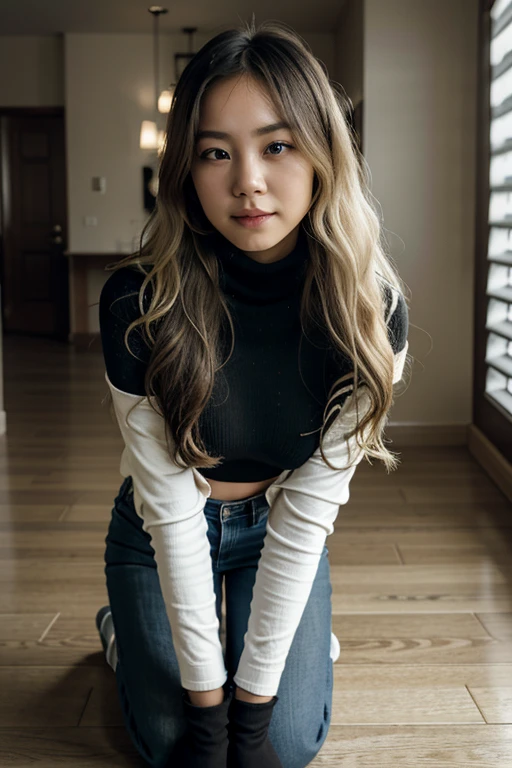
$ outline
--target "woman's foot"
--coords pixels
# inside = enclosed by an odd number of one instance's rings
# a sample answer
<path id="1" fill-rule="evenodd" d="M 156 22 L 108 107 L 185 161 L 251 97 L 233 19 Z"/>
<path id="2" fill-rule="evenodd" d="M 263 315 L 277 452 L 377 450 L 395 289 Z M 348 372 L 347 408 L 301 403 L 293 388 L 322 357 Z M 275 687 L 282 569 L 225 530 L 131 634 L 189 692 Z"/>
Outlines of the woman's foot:
<path id="1" fill-rule="evenodd" d="M 117 662 L 117 648 L 111 611 L 108 605 L 101 608 L 96 615 L 96 624 L 105 653 L 107 662 L 115 672 Z"/>
<path id="2" fill-rule="evenodd" d="M 341 649 L 340 650 L 340 645 L 338 639 L 335 634 L 331 632 L 331 637 L 330 656 L 333 662 L 335 662 L 339 658 Z"/>

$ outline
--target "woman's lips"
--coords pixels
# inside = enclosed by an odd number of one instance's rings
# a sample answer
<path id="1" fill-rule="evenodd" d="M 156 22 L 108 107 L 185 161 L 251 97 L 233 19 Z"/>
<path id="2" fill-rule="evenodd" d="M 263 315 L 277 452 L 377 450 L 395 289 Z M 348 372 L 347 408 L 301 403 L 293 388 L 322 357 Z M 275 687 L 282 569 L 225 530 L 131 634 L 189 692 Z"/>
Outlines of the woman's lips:
<path id="1" fill-rule="evenodd" d="M 267 221 L 271 219 L 274 213 L 270 214 L 254 216 L 237 217 L 233 217 L 238 223 L 247 228 L 255 228 L 260 226 Z"/>

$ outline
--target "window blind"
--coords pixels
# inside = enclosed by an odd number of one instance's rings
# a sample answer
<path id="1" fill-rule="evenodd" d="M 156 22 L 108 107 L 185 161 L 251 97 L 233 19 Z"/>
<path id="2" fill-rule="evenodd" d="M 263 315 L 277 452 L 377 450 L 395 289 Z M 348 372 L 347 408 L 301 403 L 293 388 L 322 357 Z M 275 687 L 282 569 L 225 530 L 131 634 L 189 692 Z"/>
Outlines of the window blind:
<path id="1" fill-rule="evenodd" d="M 489 52 L 491 77 L 490 88 L 490 121 L 489 206 L 488 213 L 489 235 L 487 254 L 488 264 L 486 294 L 488 300 L 486 315 L 486 358 L 485 397 L 502 412 L 512 419 L 512 0 L 495 0 L 490 11 L 491 31 Z"/>

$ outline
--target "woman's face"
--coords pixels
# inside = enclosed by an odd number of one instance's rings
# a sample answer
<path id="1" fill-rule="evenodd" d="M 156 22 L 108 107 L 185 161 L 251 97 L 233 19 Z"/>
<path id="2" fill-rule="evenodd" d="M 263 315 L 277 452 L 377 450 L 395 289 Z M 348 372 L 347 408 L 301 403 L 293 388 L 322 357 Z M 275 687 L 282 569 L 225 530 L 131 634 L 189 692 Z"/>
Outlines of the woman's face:
<path id="1" fill-rule="evenodd" d="M 205 215 L 213 226 L 232 243 L 256 261 L 267 263 L 279 260 L 291 252 L 297 241 L 300 222 L 308 211 L 312 200 L 314 172 L 313 165 L 295 148 L 290 129 L 285 127 L 257 132 L 281 121 L 261 85 L 253 79 L 245 76 L 241 78 L 234 77 L 217 82 L 203 98 L 191 172 L 192 179 Z M 255 227 L 246 227 L 234 218 L 249 208 L 258 208 L 273 215 Z"/>

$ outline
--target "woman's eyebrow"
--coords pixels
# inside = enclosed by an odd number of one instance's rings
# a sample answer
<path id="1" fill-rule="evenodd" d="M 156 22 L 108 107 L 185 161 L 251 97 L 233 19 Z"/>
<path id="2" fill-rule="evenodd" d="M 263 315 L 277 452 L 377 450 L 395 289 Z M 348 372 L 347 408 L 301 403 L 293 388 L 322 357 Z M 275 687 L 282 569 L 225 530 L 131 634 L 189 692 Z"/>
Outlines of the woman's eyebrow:
<path id="1" fill-rule="evenodd" d="M 263 135 L 281 129 L 291 129 L 289 122 L 281 121 L 255 129 L 251 135 L 256 136 Z M 197 132 L 196 137 L 196 142 L 203 138 L 227 139 L 232 138 L 230 134 L 225 132 L 210 130 L 202 130 Z"/>

